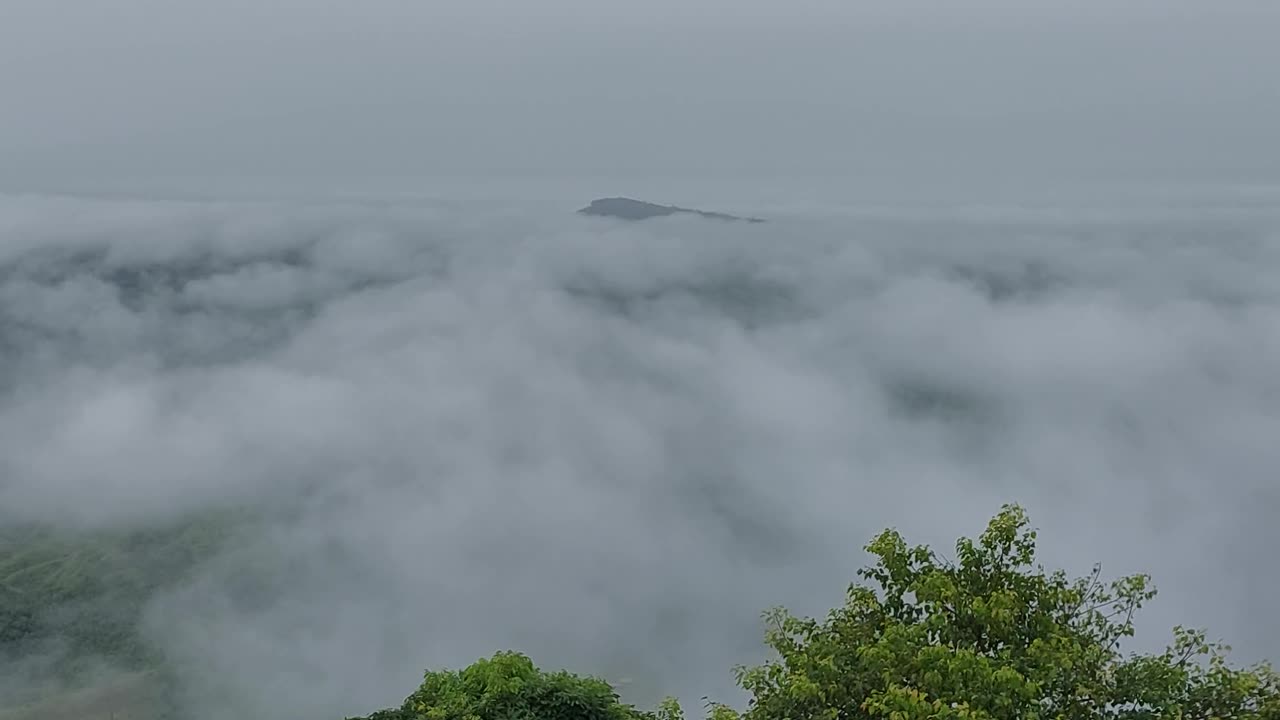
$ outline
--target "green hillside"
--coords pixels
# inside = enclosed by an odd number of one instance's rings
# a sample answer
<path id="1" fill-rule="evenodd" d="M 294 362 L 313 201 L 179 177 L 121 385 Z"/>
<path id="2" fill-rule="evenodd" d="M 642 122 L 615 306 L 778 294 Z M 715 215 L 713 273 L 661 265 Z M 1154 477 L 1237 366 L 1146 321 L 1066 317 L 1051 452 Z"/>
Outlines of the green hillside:
<path id="1" fill-rule="evenodd" d="M 71 717 L 89 720 L 96 715 L 77 708 L 92 706 L 119 720 L 154 717 L 161 704 L 163 662 L 139 629 L 147 599 L 184 579 L 199 563 L 217 551 L 246 519 L 242 513 L 205 513 L 160 526 L 129 530 L 70 531 L 41 527 L 7 528 L 0 537 L 0 669 L 9 667 L 8 680 L 0 679 L 0 720 Z"/>

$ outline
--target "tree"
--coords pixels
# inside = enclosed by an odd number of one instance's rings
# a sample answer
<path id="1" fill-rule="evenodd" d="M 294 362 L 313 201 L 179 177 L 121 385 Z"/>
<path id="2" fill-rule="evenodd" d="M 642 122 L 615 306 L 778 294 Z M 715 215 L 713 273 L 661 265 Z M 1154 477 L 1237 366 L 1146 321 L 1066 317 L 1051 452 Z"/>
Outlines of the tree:
<path id="1" fill-rule="evenodd" d="M 766 638 L 778 658 L 755 668 L 738 668 L 739 683 L 753 695 L 743 720 L 962 719 L 1023 720 L 1280 719 L 1280 677 L 1267 665 L 1232 670 L 1224 660 L 1228 647 L 1209 643 L 1202 631 L 1175 628 L 1173 645 L 1159 655 L 1122 654 L 1120 642 L 1134 633 L 1133 616 L 1156 592 L 1144 574 L 1103 583 L 1099 567 L 1083 579 L 1069 580 L 1062 571 L 1048 573 L 1035 563 L 1036 534 L 1020 506 L 1005 506 L 976 541 L 965 538 L 956 543 L 956 559 L 949 562 L 925 546 L 909 547 L 898 532 L 887 529 L 866 547 L 876 562 L 858 573 L 867 584 L 851 584 L 844 604 L 822 621 L 794 617 L 779 608 L 765 614 L 771 628 Z"/>
<path id="2" fill-rule="evenodd" d="M 977 539 L 959 539 L 954 560 L 946 560 L 926 546 L 909 547 L 897 531 L 886 530 L 865 547 L 875 559 L 849 588 L 845 603 L 822 620 L 795 617 L 778 608 L 765 614 L 771 628 L 765 638 L 778 657 L 760 666 L 738 669 L 738 681 L 753 697 L 741 715 L 722 703 L 708 706 L 711 720 L 1280 720 L 1280 677 L 1266 664 L 1235 670 L 1226 663 L 1227 646 L 1208 642 L 1204 631 L 1175 628 L 1173 643 L 1160 655 L 1123 654 L 1120 643 L 1134 633 L 1134 614 L 1156 594 L 1147 575 L 1135 575 L 1104 583 L 1099 566 L 1079 580 L 1035 564 L 1036 534 L 1020 506 L 1005 506 Z M 427 672 L 422 686 L 397 710 L 382 711 L 364 720 L 685 720 L 679 704 L 669 698 L 650 714 L 620 703 L 615 690 L 602 680 L 540 671 L 523 654 L 501 653 L 458 672 Z"/>
<path id="3" fill-rule="evenodd" d="M 460 671 L 427 671 L 420 687 L 406 699 L 400 709 L 377 712 L 363 720 L 654 720 L 654 716 L 640 712 L 620 702 L 617 694 L 607 682 L 596 678 L 579 676 L 563 671 L 550 673 L 539 670 L 527 656 L 513 652 L 501 652 L 488 659 L 482 659 Z M 679 718 L 661 718 L 655 720 L 675 720 Z"/>

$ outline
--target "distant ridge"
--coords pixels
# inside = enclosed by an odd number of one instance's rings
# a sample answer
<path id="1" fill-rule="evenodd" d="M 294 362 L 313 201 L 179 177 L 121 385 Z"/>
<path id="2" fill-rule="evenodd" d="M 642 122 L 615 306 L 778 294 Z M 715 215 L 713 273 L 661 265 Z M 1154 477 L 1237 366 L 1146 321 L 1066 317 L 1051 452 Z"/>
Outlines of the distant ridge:
<path id="1" fill-rule="evenodd" d="M 586 207 L 577 212 L 586 215 L 608 217 L 634 221 L 680 214 L 693 214 L 710 219 L 730 221 L 743 221 L 753 223 L 760 223 L 765 221 L 759 218 L 745 218 L 727 214 L 680 207 L 671 205 L 661 205 L 623 197 L 614 197 L 594 200 Z"/>

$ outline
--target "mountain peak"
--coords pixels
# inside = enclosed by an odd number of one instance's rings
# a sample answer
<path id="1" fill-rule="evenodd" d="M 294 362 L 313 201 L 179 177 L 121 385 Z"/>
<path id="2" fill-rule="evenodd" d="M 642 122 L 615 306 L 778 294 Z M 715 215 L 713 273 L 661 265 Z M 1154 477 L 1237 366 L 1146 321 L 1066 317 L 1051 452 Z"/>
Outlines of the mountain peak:
<path id="1" fill-rule="evenodd" d="M 633 221 L 680 214 L 694 214 L 709 219 L 758 223 L 765 221 L 759 218 L 744 218 L 732 215 L 670 205 L 661 205 L 625 197 L 611 197 L 593 200 L 587 207 L 578 210 L 580 214 L 615 218 Z"/>

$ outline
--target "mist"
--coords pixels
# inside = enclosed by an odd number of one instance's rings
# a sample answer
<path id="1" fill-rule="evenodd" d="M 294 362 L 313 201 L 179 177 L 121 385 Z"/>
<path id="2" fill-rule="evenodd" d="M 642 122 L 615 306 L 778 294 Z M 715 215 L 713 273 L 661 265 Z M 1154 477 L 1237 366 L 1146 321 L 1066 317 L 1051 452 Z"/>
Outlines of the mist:
<path id="1" fill-rule="evenodd" d="M 1044 563 L 1082 574 L 1101 561 L 1108 576 L 1148 571 L 1162 592 L 1141 619 L 1134 649 L 1161 649 L 1173 624 L 1208 628 L 1243 660 L 1275 659 L 1280 438 L 1280 126 L 1280 10 L 1271 2 L 968 2 L 962 11 L 926 2 L 547 2 L 167 2 L 130 0 L 104 5 L 5 0 L 0 12 L 0 570 L 27 543 L 187 533 L 182 557 L 156 560 L 164 577 L 132 576 L 126 559 L 86 554 L 130 590 L 57 611 L 82 625 L 137 610 L 137 652 L 164 660 L 164 691 L 191 720 L 339 718 L 397 704 L 429 668 L 460 667 L 503 648 L 528 652 L 540 666 L 604 675 L 641 706 L 666 695 L 740 703 L 731 667 L 764 658 L 759 613 L 774 605 L 816 615 L 840 602 L 872 536 L 888 526 L 942 548 L 979 530 L 1005 501 L 1024 504 L 1039 528 Z M 0 625 L 0 715 L 57 690 L 70 661 L 82 685 L 131 674 L 127 662 L 54 639 L 13 648 Z M 673 216 L 634 224 L 573 214 L 589 200 L 614 194 L 768 219 L 758 226 Z M 27 590 L 18 573 L 0 577 L 0 612 Z"/>
<path id="2" fill-rule="evenodd" d="M 1155 648 L 1173 623 L 1209 625 L 1247 657 L 1264 657 L 1280 640 L 1266 601 L 1275 591 L 1276 435 L 1280 428 L 1280 249 L 1275 199 L 1225 205 L 974 209 L 898 211 L 850 208 L 789 214 L 779 207 L 762 226 L 670 218 L 637 225 L 574 217 L 571 203 L 541 211 L 512 206 L 478 216 L 464 203 L 387 205 L 103 200 L 25 195 L 2 199 L 3 397 L 0 407 L 1 506 L 6 523 L 82 529 L 158 525 L 212 509 L 253 512 L 236 541 L 147 602 L 145 632 L 178 670 L 181 694 L 197 717 L 335 717 L 397 702 L 426 667 L 457 666 L 501 648 L 525 649 L 543 663 L 610 675 L 637 702 L 661 696 L 734 698 L 730 667 L 760 658 L 758 612 L 775 604 L 815 613 L 838 602 L 870 536 L 887 525 L 940 545 L 975 530 L 1004 501 L 1024 502 L 1043 531 L 1045 559 L 1078 572 L 1101 560 L 1110 573 L 1152 572 L 1164 593 L 1146 618 Z"/>

